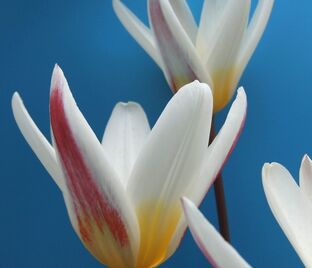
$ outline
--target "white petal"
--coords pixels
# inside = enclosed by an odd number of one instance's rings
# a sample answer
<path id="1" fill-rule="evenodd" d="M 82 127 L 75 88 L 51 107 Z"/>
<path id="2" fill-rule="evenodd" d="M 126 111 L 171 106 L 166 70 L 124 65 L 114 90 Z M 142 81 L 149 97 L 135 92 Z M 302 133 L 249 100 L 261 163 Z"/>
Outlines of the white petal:
<path id="1" fill-rule="evenodd" d="M 115 107 L 108 123 L 106 127 L 102 143 L 104 150 L 108 157 L 110 163 L 118 174 L 122 182 L 126 186 L 135 161 L 150 132 L 149 124 L 144 111 L 139 104 L 132 102 L 127 103 L 118 103 Z"/>
<path id="2" fill-rule="evenodd" d="M 212 184 L 228 158 L 235 146 L 243 128 L 245 122 L 247 110 L 247 98 L 245 92 L 243 88 L 239 88 L 237 94 L 235 101 L 234 101 L 228 114 L 226 120 L 218 134 L 214 140 L 209 146 L 206 152 L 206 157 L 204 162 L 203 160 L 202 171 L 200 175 L 201 178 L 196 185 L 194 185 L 190 190 L 190 194 L 189 196 L 196 205 L 198 205 L 204 197 L 209 188 Z"/>
<path id="3" fill-rule="evenodd" d="M 209 221 L 207 221 L 203 215 L 191 201 L 186 198 L 182 198 L 182 203 L 184 211 L 191 233 L 198 246 L 209 261 L 213 267 L 228 268 L 236 268 L 251 267 L 238 253 L 230 244 L 223 239 L 223 238 Z"/>
<path id="4" fill-rule="evenodd" d="M 135 214 L 134 209 L 117 175 L 110 166 L 105 156 L 103 148 L 76 105 L 68 86 L 67 82 L 60 68 L 56 66 L 53 73 L 51 84 L 50 111 L 51 122 L 57 157 L 62 167 L 68 190 L 74 211 L 71 211 L 71 218 L 75 214 L 79 227 L 80 238 L 91 253 L 102 262 L 110 266 L 134 265 L 135 264 L 139 238 L 138 227 Z"/>
<path id="5" fill-rule="evenodd" d="M 197 51 L 198 51 L 200 55 L 204 55 L 205 52 L 208 51 L 210 45 L 211 45 L 212 41 L 211 39 L 217 28 L 217 23 L 219 18 L 222 13 L 221 11 L 223 10 L 225 5 L 228 1 L 226 0 L 205 0 L 203 6 L 200 21 L 197 37 L 196 44 Z"/>
<path id="6" fill-rule="evenodd" d="M 189 187 L 185 195 L 190 199 L 198 206 L 201 202 L 220 171 L 234 148 L 236 143 L 237 142 L 245 122 L 247 106 L 247 99 L 243 88 L 240 88 L 236 98 L 232 105 L 225 122 L 212 144 L 207 149 L 204 161 L 202 161 L 201 170 L 196 178 L 190 178 L 191 182 Z M 170 249 L 167 254 L 170 255 L 175 251 L 181 240 L 186 228 L 186 221 L 182 218 L 171 242 Z"/>
<path id="7" fill-rule="evenodd" d="M 119 19 L 124 26 L 127 30 L 132 36 L 142 47 L 152 58 L 158 65 L 161 69 L 163 64 L 155 41 L 153 36 L 151 30 L 142 23 L 120 0 L 113 0 L 113 7 L 116 14 Z"/>
<path id="8" fill-rule="evenodd" d="M 229 68 L 234 68 L 233 64 L 235 59 L 236 59 L 247 23 L 250 6 L 250 0 L 237 0 L 235 1 L 228 1 L 223 10 L 222 9 L 222 13 L 216 23 L 216 26 L 212 35 L 209 41 L 209 47 L 207 44 L 207 51 L 202 55 L 205 63 L 206 61 L 206 67 L 209 73 L 213 76 L 218 73 Z"/>
<path id="9" fill-rule="evenodd" d="M 307 197 L 312 201 L 312 162 L 308 155 L 305 155 L 303 158 L 301 165 L 300 172 L 300 188 Z"/>
<path id="10" fill-rule="evenodd" d="M 164 65 L 163 71 L 164 71 L 166 78 L 172 90 L 175 92 L 183 86 L 197 79 L 211 85 L 211 80 L 198 54 L 192 41 L 180 22 L 178 17 L 169 1 L 157 0 L 151 0 L 149 3 L 149 13 L 150 23 L 161 54 Z"/>
<path id="11" fill-rule="evenodd" d="M 159 259 L 164 260 L 165 254 L 173 233 L 179 220 L 182 215 L 182 211 L 180 205 L 180 198 L 184 193 L 190 183 L 195 183 L 191 179 L 196 176 L 201 166 L 208 142 L 212 113 L 212 96 L 208 86 L 200 83 L 196 81 L 182 88 L 178 92 L 171 100 L 168 104 L 152 130 L 145 146 L 142 150 L 134 167 L 129 184 L 129 193 L 134 201 L 137 211 L 141 232 L 141 258 L 141 266 L 147 267 L 157 265 L 153 261 Z"/>
<path id="12" fill-rule="evenodd" d="M 237 61 L 238 61 L 238 66 L 242 67 L 241 73 L 247 64 L 259 42 L 263 34 L 265 28 L 269 19 L 274 2 L 274 0 L 258 0 L 257 8 L 256 9 L 243 39 Z"/>
<path id="13" fill-rule="evenodd" d="M 276 162 L 271 164 L 264 164 L 262 171 L 262 177 L 263 185 L 267 200 L 276 219 L 303 262 L 308 267 L 312 266 L 312 205 L 309 199 L 302 192 L 286 168 Z"/>
<path id="14" fill-rule="evenodd" d="M 191 40 L 195 44 L 196 37 L 197 33 L 197 26 L 194 18 L 186 0 L 180 0 L 178 1 L 174 0 L 170 0 L 170 3 L 177 17 L 183 28 L 188 35 Z"/>
<path id="15" fill-rule="evenodd" d="M 27 142 L 55 182 L 61 190 L 64 190 L 64 183 L 62 173 L 57 163 L 54 149 L 44 136 L 40 131 L 30 116 L 25 107 L 18 93 L 15 92 L 12 99 L 12 106 L 14 117 L 19 128 Z"/>

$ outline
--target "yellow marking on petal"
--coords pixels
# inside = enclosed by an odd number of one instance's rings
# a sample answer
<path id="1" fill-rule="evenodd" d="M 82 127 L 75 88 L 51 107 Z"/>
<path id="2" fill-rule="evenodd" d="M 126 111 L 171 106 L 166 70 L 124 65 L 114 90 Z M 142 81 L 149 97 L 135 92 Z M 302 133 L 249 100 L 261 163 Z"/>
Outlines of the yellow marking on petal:
<path id="1" fill-rule="evenodd" d="M 80 232 L 78 235 L 86 249 L 100 262 L 108 267 L 121 268 L 134 267 L 134 257 L 131 252 L 130 246 L 121 246 L 117 244 L 115 238 L 106 225 L 101 229 L 98 226 L 94 219 L 84 217 L 81 222 L 85 228 L 89 235 L 89 239 L 87 241 L 84 237 L 83 230 L 77 230 Z"/>
<path id="2" fill-rule="evenodd" d="M 140 206 L 137 210 L 138 219 L 141 233 L 141 241 L 136 268 L 140 268 L 155 267 L 159 265 L 167 259 L 167 251 L 171 240 L 182 215 L 182 211 L 180 203 L 177 200 L 176 204 L 167 204 L 167 202 L 161 202 L 149 201 Z"/>
<path id="3" fill-rule="evenodd" d="M 184 76 L 186 75 L 181 75 L 179 76 L 175 75 L 175 76 L 171 78 L 171 84 L 170 86 L 174 94 L 175 93 L 179 90 L 179 89 L 185 85 L 190 83 L 197 79 L 193 74 L 193 76 L 191 75 L 188 77 Z"/>
<path id="4" fill-rule="evenodd" d="M 214 72 L 211 76 L 213 81 L 213 85 L 209 85 L 213 91 L 214 105 L 213 109 L 215 113 L 219 111 L 225 107 L 231 99 L 236 88 L 239 77 L 237 77 L 237 72 L 238 68 L 232 67 L 233 68 L 223 69 Z M 187 77 L 182 75 L 175 75 L 172 79 L 171 86 L 174 93 L 175 93 L 183 86 L 194 81 L 194 78 L 191 76 Z M 199 82 L 207 83 L 207 81 L 201 81 Z"/>
<path id="5" fill-rule="evenodd" d="M 236 73 L 237 68 L 232 68 L 224 69 L 217 71 L 212 74 L 213 84 L 214 82 L 212 89 L 213 89 L 214 107 L 214 113 L 219 111 L 225 107 L 231 99 L 236 88 L 238 80 Z"/>

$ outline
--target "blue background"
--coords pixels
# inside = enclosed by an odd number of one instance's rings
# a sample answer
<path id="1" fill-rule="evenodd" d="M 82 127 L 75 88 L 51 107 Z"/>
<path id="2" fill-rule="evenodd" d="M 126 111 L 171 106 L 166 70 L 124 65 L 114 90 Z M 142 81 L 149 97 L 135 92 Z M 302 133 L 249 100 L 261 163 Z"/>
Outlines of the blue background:
<path id="1" fill-rule="evenodd" d="M 65 73 L 77 102 L 85 116 L 100 138 L 114 104 L 119 101 L 133 100 L 143 104 L 152 125 L 172 95 L 162 74 L 156 65 L 128 34 L 117 19 L 108 0 L 80 1 L 0 0 L 0 117 L 1 121 L 0 144 L 1 151 L 0 224 L 0 267 L 102 267 L 99 263 L 85 250 L 71 228 L 61 194 L 52 180 L 34 155 L 17 128 L 12 115 L 10 103 L 13 92 L 18 90 L 35 121 L 44 133 L 49 136 L 48 102 L 50 78 L 54 63 L 59 63 Z M 287 166 L 297 179 L 299 166 L 303 153 L 312 153 L 311 96 L 312 31 L 311 12 L 312 4 L 310 0 L 292 1 L 276 1 L 268 28 L 240 82 L 247 91 L 249 103 L 247 122 L 240 140 L 224 170 L 225 184 L 233 244 L 242 255 L 255 267 L 301 267 L 301 262 L 278 226 L 267 204 L 261 182 L 261 168 L 264 162 L 277 161 Z M 193 267 L 208 266 L 206 261 L 188 233 L 179 249 L 162 267 Z M 200 208 L 212 222 L 217 223 L 212 190 Z M 146 0 L 128 1 L 127 5 L 146 21 Z M 202 1 L 190 1 L 195 14 L 199 15 Z M 227 109 L 217 115 L 219 127 L 225 118 Z"/>

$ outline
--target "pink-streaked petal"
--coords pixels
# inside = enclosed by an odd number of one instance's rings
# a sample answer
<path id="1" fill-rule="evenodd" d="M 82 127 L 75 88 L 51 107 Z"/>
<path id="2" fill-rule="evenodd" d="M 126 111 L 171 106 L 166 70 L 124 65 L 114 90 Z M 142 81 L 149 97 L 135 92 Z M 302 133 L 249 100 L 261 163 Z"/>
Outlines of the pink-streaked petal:
<path id="1" fill-rule="evenodd" d="M 156 62 L 161 69 L 163 65 L 161 58 L 154 38 L 150 29 L 143 24 L 120 0 L 113 0 L 113 7 L 116 14 L 119 19 L 123 25 L 132 36 L 140 45 L 152 58 Z"/>
<path id="2" fill-rule="evenodd" d="M 301 191 L 312 201 L 312 162 L 308 155 L 305 155 L 303 158 L 300 169 L 300 180 L 299 182 Z"/>
<path id="3" fill-rule="evenodd" d="M 186 198 L 182 198 L 182 203 L 187 222 L 193 237 L 197 245 L 213 267 L 220 268 L 247 268 L 251 267 L 239 254 L 230 244 L 223 239 L 223 238 L 214 227 L 204 216 L 190 200 Z"/>
<path id="4" fill-rule="evenodd" d="M 191 179 L 192 182 L 188 188 L 185 195 L 190 199 L 198 206 L 201 202 L 231 153 L 237 142 L 244 125 L 247 111 L 247 100 L 245 92 L 242 87 L 238 91 L 236 99 L 233 103 L 223 126 L 216 137 L 213 142 L 206 151 L 205 159 L 202 163 L 201 168 L 197 177 Z M 168 251 L 168 255 L 171 255 L 177 248 L 182 238 L 186 228 L 186 223 L 184 218 L 182 217 L 173 237 Z"/>
<path id="5" fill-rule="evenodd" d="M 139 238 L 138 227 L 134 210 L 117 175 L 112 169 L 106 159 L 103 148 L 81 113 L 78 108 L 72 96 L 65 78 L 61 69 L 57 65 L 54 69 L 51 84 L 50 109 L 51 126 L 58 160 L 62 168 L 78 226 L 79 234 L 82 241 L 92 254 L 102 262 L 112 267 L 132 265 L 135 264 Z"/>
<path id="6" fill-rule="evenodd" d="M 272 212 L 280 226 L 305 265 L 307 267 L 312 267 L 312 204 L 308 197 L 302 192 L 291 175 L 285 167 L 277 163 L 272 163 L 270 164 L 264 164 L 262 171 L 262 180 L 265 193 L 267 200 Z"/>
<path id="7" fill-rule="evenodd" d="M 149 16 L 151 25 L 164 63 L 163 70 L 167 80 L 173 92 L 175 92 L 185 85 L 197 79 L 211 85 L 211 80 L 200 59 L 191 40 L 179 21 L 169 1 L 155 0 L 149 0 Z"/>
<path id="8" fill-rule="evenodd" d="M 244 36 L 237 60 L 237 65 L 241 67 L 240 73 L 242 73 L 255 50 L 262 36 L 268 22 L 274 4 L 274 0 L 258 0 L 258 4 L 251 21 Z"/>
<path id="9" fill-rule="evenodd" d="M 64 191 L 64 182 L 62 173 L 58 165 L 56 158 L 54 149 L 41 132 L 32 119 L 25 107 L 22 100 L 17 92 L 15 92 L 12 98 L 12 108 L 15 120 L 19 128 L 25 139 L 48 172 L 60 189 Z"/>
<path id="10" fill-rule="evenodd" d="M 195 183 L 192 178 L 196 177 L 197 173 L 201 166 L 206 151 L 212 115 L 212 95 L 209 87 L 196 81 L 183 87 L 173 97 L 166 107 L 152 130 L 150 135 L 135 164 L 129 183 L 128 191 L 137 209 L 141 233 L 141 248 L 139 257 L 140 263 L 139 267 L 155 267 L 165 260 L 166 252 L 177 224 L 183 214 L 180 204 L 180 197 L 184 195 L 190 184 Z"/>
<path id="11" fill-rule="evenodd" d="M 150 132 L 150 127 L 144 111 L 140 105 L 133 102 L 127 103 L 118 103 L 114 109 L 107 125 L 105 131 L 102 143 L 104 149 L 110 163 L 118 174 L 125 187 L 126 187 L 132 168 L 142 147 L 145 143 L 148 135 Z"/>

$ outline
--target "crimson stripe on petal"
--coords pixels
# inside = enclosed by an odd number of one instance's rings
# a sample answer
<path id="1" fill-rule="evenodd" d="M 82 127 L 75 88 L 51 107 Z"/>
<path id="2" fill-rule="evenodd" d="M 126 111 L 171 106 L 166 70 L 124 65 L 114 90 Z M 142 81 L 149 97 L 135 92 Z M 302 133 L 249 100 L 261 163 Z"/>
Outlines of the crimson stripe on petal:
<path id="1" fill-rule="evenodd" d="M 105 224 L 107 225 L 114 238 L 118 241 L 121 246 L 127 245 L 129 241 L 127 232 L 124 224 L 117 210 L 111 206 L 107 198 L 103 193 L 93 178 L 92 173 L 89 169 L 71 131 L 69 123 L 67 119 L 63 101 L 62 90 L 56 86 L 51 93 L 50 106 L 50 110 L 51 124 L 60 159 L 66 179 L 66 182 L 70 193 L 77 218 L 80 233 L 84 242 L 88 243 L 92 242 L 93 224 L 95 223 L 99 230 L 103 232 Z"/>

